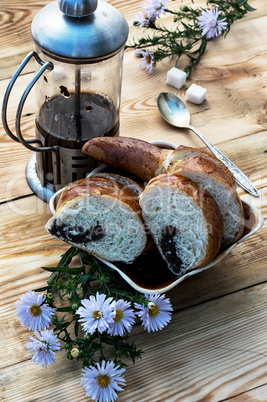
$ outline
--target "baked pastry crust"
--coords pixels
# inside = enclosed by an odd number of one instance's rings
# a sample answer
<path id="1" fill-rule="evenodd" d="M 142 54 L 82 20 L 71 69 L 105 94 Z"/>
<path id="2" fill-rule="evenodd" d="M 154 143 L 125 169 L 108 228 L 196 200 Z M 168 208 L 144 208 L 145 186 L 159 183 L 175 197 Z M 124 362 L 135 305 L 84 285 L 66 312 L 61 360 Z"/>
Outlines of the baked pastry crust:
<path id="1" fill-rule="evenodd" d="M 180 162 L 185 159 L 192 156 L 197 156 L 209 159 L 218 165 L 227 174 L 230 181 L 231 181 L 232 185 L 236 187 L 236 183 L 235 179 L 233 175 L 223 162 L 222 162 L 216 157 L 211 153 L 202 149 L 188 146 L 181 145 L 168 155 L 164 163 L 164 169 L 166 173 L 172 173 Z"/>
<path id="2" fill-rule="evenodd" d="M 166 174 L 158 176 L 150 181 L 139 198 L 144 220 L 147 225 L 156 244 L 163 258 L 174 273 L 181 275 L 190 270 L 204 266 L 214 258 L 220 249 L 222 239 L 223 227 L 222 218 L 217 205 L 210 193 L 199 186 L 187 178 L 178 175 Z M 184 263 L 179 251 L 181 247 L 179 240 L 181 241 L 181 236 L 190 236 L 191 231 L 195 231 L 195 239 L 206 238 L 206 241 L 201 243 L 203 248 L 200 253 L 200 257 L 194 262 L 193 250 L 191 253 L 191 238 L 187 239 L 187 254 L 191 256 L 192 263 Z M 172 227 L 175 235 L 176 231 L 180 236 L 172 236 L 175 243 L 172 248 L 172 255 L 175 249 L 176 256 L 170 256 L 182 261 L 180 267 L 175 267 L 169 257 L 170 251 L 164 251 L 162 243 L 162 237 L 166 231 L 166 227 Z M 196 211 L 200 220 L 205 223 L 198 226 L 192 227 L 192 215 L 189 223 L 189 214 L 188 203 L 192 206 L 191 211 Z M 173 227 L 174 219 L 177 226 Z M 158 202 L 155 208 L 156 198 Z M 177 209 L 172 208 L 177 205 Z M 158 221 L 157 214 L 160 218 Z M 163 215 L 165 219 L 161 219 Z M 169 243 L 173 240 L 169 239 Z"/>
<path id="3" fill-rule="evenodd" d="M 167 156 L 171 152 L 170 150 L 162 149 L 145 141 L 126 137 L 97 137 L 86 142 L 82 149 L 83 153 L 95 158 L 100 161 L 116 168 L 131 172 L 144 181 L 147 182 L 157 175 L 163 173 L 163 163 Z"/>
<path id="4" fill-rule="evenodd" d="M 121 261 L 129 263 L 142 253 L 146 245 L 147 239 L 144 226 L 142 220 L 140 206 L 138 200 L 138 194 L 128 187 L 125 182 L 121 183 L 108 177 L 92 177 L 74 182 L 64 189 L 58 202 L 55 214 L 46 224 L 47 231 L 55 237 L 80 248 L 108 261 Z"/>
<path id="5" fill-rule="evenodd" d="M 205 189 L 209 191 L 217 203 L 223 218 L 224 229 L 222 245 L 225 247 L 237 241 L 242 236 L 244 229 L 244 215 L 243 206 L 240 198 L 232 181 L 232 177 L 218 164 L 211 159 L 200 156 L 190 156 L 177 164 L 175 169 L 172 174 L 189 178 Z"/>

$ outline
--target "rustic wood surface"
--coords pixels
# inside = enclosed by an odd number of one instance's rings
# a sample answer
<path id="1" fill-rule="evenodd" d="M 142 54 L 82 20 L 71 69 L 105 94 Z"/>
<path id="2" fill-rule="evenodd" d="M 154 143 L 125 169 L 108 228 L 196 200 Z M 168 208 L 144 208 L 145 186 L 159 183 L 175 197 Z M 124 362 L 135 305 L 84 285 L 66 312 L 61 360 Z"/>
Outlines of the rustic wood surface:
<path id="1" fill-rule="evenodd" d="M 258 401 L 267 401 L 267 244 L 267 224 L 259 232 L 238 246 L 221 262 L 212 268 L 185 281 L 168 293 L 175 310 L 170 324 L 162 332 L 147 334 L 137 324 L 131 336 L 145 352 L 143 359 L 128 367 L 125 376 L 127 384 L 123 393 L 119 394 L 118 401 L 137 402 Z M 226 39 L 220 37 L 209 43 L 205 56 L 184 87 L 179 91 L 166 85 L 166 73 L 174 64 L 174 60 L 162 61 L 151 76 L 139 69 L 139 62 L 132 51 L 125 52 L 121 112 L 121 135 L 148 140 L 165 140 L 178 144 L 204 146 L 191 131 L 173 129 L 163 121 L 156 108 L 156 99 L 159 92 L 168 90 L 184 98 L 186 89 L 192 82 L 207 87 L 207 100 L 200 106 L 189 104 L 191 123 L 248 175 L 260 192 L 260 198 L 252 197 L 239 188 L 240 195 L 259 209 L 263 216 L 267 217 L 267 0 L 251 0 L 250 4 L 257 10 L 234 24 Z M 38 199 L 30 190 L 25 179 L 25 167 L 31 152 L 8 138 L 0 124 L 0 174 L 1 178 L 0 201 L 1 220 L 0 289 L 0 343 L 1 347 L 0 400 L 7 402 L 87 401 L 80 381 L 80 365 L 67 359 L 63 349 L 57 353 L 56 364 L 47 369 L 33 365 L 24 347 L 30 333 L 16 320 L 15 304 L 19 296 L 28 290 L 44 286 L 49 274 L 40 267 L 55 265 L 68 246 L 51 238 L 43 228 L 51 215 L 47 204 Z M 1 0 L 0 19 L 0 101 L 11 77 L 26 54 L 33 49 L 30 27 L 33 17 L 49 0 L 24 0 Z M 33 75 L 34 65 L 29 65 L 17 82 L 15 93 L 11 96 L 8 114 L 10 126 L 14 128 L 14 118 L 20 95 Z M 134 13 L 139 11 L 142 1 L 109 0 L 126 16 L 130 26 L 129 42 L 142 33 L 131 25 Z M 27 101 L 23 112 L 22 131 L 27 138 L 34 137 L 34 92 Z M 169 5 L 175 9 L 182 3 L 177 0 Z M 171 19 L 166 16 L 164 22 L 171 25 Z M 202 1 L 195 0 L 195 5 L 205 5 Z M 189 4 L 189 0 L 184 0 L 182 4 Z"/>

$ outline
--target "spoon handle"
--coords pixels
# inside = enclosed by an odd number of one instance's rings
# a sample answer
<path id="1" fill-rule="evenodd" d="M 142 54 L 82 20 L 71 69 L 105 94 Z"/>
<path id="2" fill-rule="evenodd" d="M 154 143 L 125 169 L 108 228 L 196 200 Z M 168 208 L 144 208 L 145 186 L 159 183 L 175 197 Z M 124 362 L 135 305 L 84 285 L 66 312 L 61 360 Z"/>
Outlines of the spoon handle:
<path id="1" fill-rule="evenodd" d="M 233 163 L 225 156 L 212 144 L 194 127 L 190 125 L 187 127 L 194 132 L 205 144 L 216 157 L 226 165 L 226 166 L 231 172 L 235 178 L 236 182 L 244 189 L 249 193 L 254 196 L 258 197 L 259 195 L 258 191 L 252 183 L 244 173 Z"/>

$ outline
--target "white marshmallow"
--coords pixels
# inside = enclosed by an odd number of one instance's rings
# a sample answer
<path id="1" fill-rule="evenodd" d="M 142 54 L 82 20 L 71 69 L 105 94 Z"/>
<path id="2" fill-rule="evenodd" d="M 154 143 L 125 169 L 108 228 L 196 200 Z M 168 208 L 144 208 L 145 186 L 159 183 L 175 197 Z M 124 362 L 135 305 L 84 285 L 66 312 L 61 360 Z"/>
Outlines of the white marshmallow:
<path id="1" fill-rule="evenodd" d="M 185 72 L 175 67 L 173 67 L 167 72 L 167 76 L 166 83 L 178 89 L 180 89 L 185 83 L 187 76 Z"/>
<path id="2" fill-rule="evenodd" d="M 195 84 L 193 84 L 187 89 L 186 94 L 186 101 L 197 104 L 201 104 L 206 98 L 207 89 Z"/>

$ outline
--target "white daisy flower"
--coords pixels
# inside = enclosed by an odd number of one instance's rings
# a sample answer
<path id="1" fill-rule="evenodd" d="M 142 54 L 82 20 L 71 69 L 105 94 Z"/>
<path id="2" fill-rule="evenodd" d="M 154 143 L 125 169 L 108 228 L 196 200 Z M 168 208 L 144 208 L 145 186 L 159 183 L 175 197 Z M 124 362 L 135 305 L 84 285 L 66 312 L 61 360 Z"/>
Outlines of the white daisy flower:
<path id="1" fill-rule="evenodd" d="M 207 35 L 207 39 L 210 39 L 218 35 L 218 34 L 222 34 L 222 31 L 226 29 L 227 25 L 226 18 L 225 18 L 218 20 L 219 12 L 218 8 L 214 9 L 207 9 L 201 12 L 201 16 L 198 19 L 198 23 L 202 32 L 202 36 Z"/>
<path id="2" fill-rule="evenodd" d="M 120 387 L 125 385 L 125 379 L 120 375 L 126 370 L 115 365 L 114 362 L 110 361 L 106 362 L 103 360 L 101 364 L 97 363 L 97 367 L 91 366 L 82 370 L 83 379 L 82 377 L 82 383 L 86 392 L 86 396 L 91 397 L 94 401 L 101 402 L 112 402 L 117 399 L 117 391 L 122 391 L 124 390 Z"/>
<path id="3" fill-rule="evenodd" d="M 44 367 L 54 364 L 55 360 L 55 351 L 60 349 L 60 343 L 55 334 L 53 334 L 53 330 L 44 330 L 40 331 L 40 335 L 37 331 L 33 332 L 38 339 L 36 339 L 30 336 L 31 342 L 27 342 L 25 346 L 29 350 L 26 352 L 35 352 L 31 360 L 37 365 L 40 365 Z"/>
<path id="4" fill-rule="evenodd" d="M 34 331 L 44 329 L 50 325 L 52 317 L 55 313 L 56 309 L 44 304 L 45 296 L 44 294 L 36 294 L 34 291 L 28 290 L 28 292 L 22 295 L 19 299 L 16 304 L 17 316 L 23 326 L 28 327 L 28 329 Z"/>
<path id="5" fill-rule="evenodd" d="M 121 299 L 116 302 L 115 309 L 116 316 L 113 318 L 113 322 L 110 326 L 107 332 L 109 334 L 112 336 L 118 336 L 116 335 L 122 336 L 126 333 L 124 332 L 130 332 L 131 330 L 135 320 L 135 316 L 134 311 L 130 308 L 131 304 L 130 302 L 125 302 L 125 301 Z"/>
<path id="6" fill-rule="evenodd" d="M 116 314 L 114 309 L 116 302 L 111 298 L 106 299 L 106 294 L 99 294 L 97 291 L 96 297 L 91 295 L 88 299 L 81 300 L 82 306 L 75 312 L 80 315 L 81 319 L 79 320 L 82 324 L 83 329 L 88 333 L 93 334 L 97 329 L 101 333 L 105 331 L 109 328 L 109 325 L 113 323 L 114 318 Z"/>
<path id="7" fill-rule="evenodd" d="M 148 301 L 147 307 L 142 304 L 135 303 L 135 308 L 141 310 L 137 314 L 141 319 L 142 323 L 144 327 L 148 332 L 153 331 L 153 332 L 163 328 L 163 327 L 167 325 L 171 319 L 171 312 L 173 309 L 170 303 L 170 299 L 165 297 L 165 295 L 161 295 L 158 293 L 156 294 L 152 294 L 150 295 L 146 294 L 145 296 Z"/>

